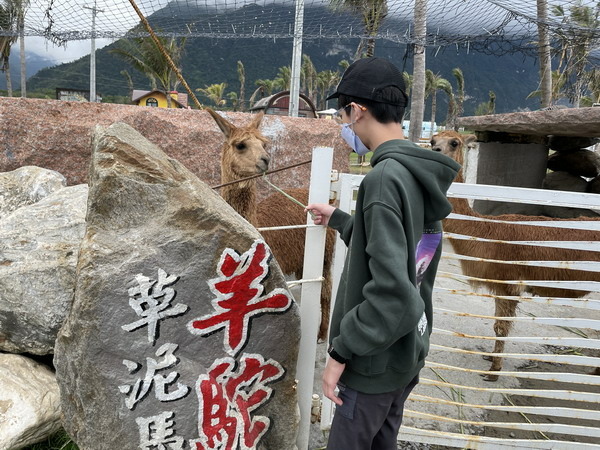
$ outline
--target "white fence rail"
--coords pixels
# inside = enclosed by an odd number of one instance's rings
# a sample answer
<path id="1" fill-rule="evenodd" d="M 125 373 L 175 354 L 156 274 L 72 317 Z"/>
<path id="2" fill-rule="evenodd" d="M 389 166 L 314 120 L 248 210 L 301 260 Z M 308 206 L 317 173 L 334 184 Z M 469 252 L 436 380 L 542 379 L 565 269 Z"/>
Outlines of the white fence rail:
<path id="1" fill-rule="evenodd" d="M 482 290 L 475 293 L 468 282 L 477 280 L 462 274 L 459 261 L 467 259 L 490 262 L 486 259 L 455 254 L 446 239 L 434 294 L 434 328 L 430 353 L 419 384 L 407 402 L 404 423 L 399 436 L 401 440 L 452 447 L 493 449 L 504 448 L 585 449 L 598 447 L 600 440 L 600 376 L 592 374 L 600 365 L 600 281 L 506 280 L 502 283 L 564 288 L 590 292 L 582 298 L 496 296 Z M 600 195 L 480 185 L 453 184 L 449 192 L 450 197 L 565 206 L 600 210 Z M 600 241 L 569 241 L 570 230 L 582 229 L 600 231 L 600 221 L 582 221 L 570 220 L 553 222 L 521 221 L 517 224 L 564 228 L 564 241 L 517 241 L 521 245 L 539 245 L 596 252 L 598 256 L 588 261 L 505 261 L 500 264 L 572 269 L 600 273 Z M 493 326 L 496 319 L 510 321 L 512 329 L 508 336 L 501 338 L 505 343 L 503 371 L 489 373 L 489 363 L 481 356 L 496 356 L 492 351 L 495 336 Z M 342 174 L 333 185 L 342 209 L 352 213 L 362 176 Z M 519 301 L 516 317 L 495 317 L 493 304 L 498 300 Z M 333 268 L 335 293 L 345 254 L 345 245 L 338 241 Z M 320 426 L 326 430 L 331 424 L 333 404 L 324 398 Z M 485 381 L 480 375 L 500 375 L 497 382 Z M 452 215 L 453 218 L 496 222 L 492 220 Z M 459 239 L 475 239 L 464 234 L 445 236 Z"/>

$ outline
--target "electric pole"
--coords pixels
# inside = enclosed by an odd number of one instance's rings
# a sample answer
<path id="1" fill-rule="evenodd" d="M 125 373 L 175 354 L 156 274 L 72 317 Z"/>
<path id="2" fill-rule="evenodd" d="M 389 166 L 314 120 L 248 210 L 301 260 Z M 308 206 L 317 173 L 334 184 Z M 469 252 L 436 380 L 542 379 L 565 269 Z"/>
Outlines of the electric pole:
<path id="1" fill-rule="evenodd" d="M 95 24 L 96 16 L 98 12 L 103 12 L 105 10 L 97 9 L 96 5 L 96 1 L 94 1 L 94 7 L 85 6 L 84 4 L 83 8 L 88 9 L 92 11 L 91 43 L 90 62 L 90 95 L 89 102 L 97 102 L 96 89 L 96 71 L 95 48 Z"/>
<path id="2" fill-rule="evenodd" d="M 289 109 L 289 116 L 298 118 L 300 86 L 300 73 L 302 61 L 303 18 L 304 12 L 304 0 L 296 0 L 295 19 L 293 45 L 293 51 L 290 86 Z"/>

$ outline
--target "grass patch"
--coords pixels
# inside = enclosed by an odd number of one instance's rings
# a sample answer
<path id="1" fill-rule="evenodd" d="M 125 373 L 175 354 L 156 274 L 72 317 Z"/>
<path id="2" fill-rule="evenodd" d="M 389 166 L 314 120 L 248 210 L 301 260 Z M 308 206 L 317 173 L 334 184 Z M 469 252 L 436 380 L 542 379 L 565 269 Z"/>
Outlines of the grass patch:
<path id="1" fill-rule="evenodd" d="M 359 156 L 355 152 L 351 152 L 349 156 L 349 166 L 351 174 L 358 174 L 360 175 L 368 173 L 371 170 L 370 161 L 373 154 L 372 152 L 368 152 L 363 158 L 363 164 L 359 163 Z"/>
<path id="2" fill-rule="evenodd" d="M 63 428 L 56 433 L 52 435 L 46 440 L 23 448 L 23 450 L 80 450 L 70 437 Z"/>

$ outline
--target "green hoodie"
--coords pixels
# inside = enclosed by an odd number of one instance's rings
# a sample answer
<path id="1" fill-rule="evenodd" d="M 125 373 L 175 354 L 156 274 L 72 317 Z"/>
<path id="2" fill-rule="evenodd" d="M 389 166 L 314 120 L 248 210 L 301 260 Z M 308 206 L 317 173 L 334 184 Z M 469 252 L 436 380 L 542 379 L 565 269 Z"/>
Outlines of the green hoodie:
<path id="1" fill-rule="evenodd" d="M 377 147 L 371 160 L 372 169 L 365 177 L 359 189 L 354 217 L 336 208 L 329 221 L 329 226 L 337 230 L 348 247 L 346 260 L 337 295 L 331 323 L 330 343 L 337 354 L 348 360 L 340 382 L 360 392 L 372 394 L 390 392 L 404 387 L 420 372 L 429 349 L 429 338 L 432 328 L 432 289 L 441 253 L 442 221 L 453 209 L 445 196 L 461 165 L 446 156 L 422 148 L 407 140 L 390 140 Z"/>

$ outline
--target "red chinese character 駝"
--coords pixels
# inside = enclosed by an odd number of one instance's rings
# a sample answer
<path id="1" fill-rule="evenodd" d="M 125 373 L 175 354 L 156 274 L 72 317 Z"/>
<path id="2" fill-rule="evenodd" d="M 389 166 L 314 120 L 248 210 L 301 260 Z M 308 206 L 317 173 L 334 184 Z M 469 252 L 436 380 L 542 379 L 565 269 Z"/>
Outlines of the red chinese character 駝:
<path id="1" fill-rule="evenodd" d="M 280 364 L 271 359 L 266 361 L 260 354 L 244 354 L 237 369 L 235 359 L 228 357 L 216 360 L 206 374 L 199 377 L 197 392 L 199 400 L 199 413 L 198 417 L 199 439 L 190 442 L 191 448 L 197 450 L 214 450 L 255 449 L 259 441 L 269 428 L 270 418 L 263 416 L 254 416 L 250 414 L 268 401 L 272 394 L 272 389 L 265 385 L 283 377 L 285 371 Z"/>

